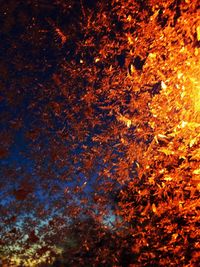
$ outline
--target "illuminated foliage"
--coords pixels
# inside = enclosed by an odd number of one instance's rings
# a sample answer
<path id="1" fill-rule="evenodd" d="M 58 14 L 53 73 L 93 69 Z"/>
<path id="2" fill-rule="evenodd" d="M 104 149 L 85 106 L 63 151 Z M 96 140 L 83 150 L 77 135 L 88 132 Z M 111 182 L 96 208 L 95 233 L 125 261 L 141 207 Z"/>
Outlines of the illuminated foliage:
<path id="1" fill-rule="evenodd" d="M 8 55 L 0 67 L 2 92 L 1 96 L 2 126 L 0 157 L 2 161 L 1 175 L 0 246 L 4 260 L 22 262 L 28 266 L 44 261 L 47 267 L 57 255 L 61 254 L 60 261 L 71 266 L 177 266 L 197 266 L 200 259 L 199 201 L 200 179 L 199 160 L 200 156 L 200 6 L 197 0 L 139 1 L 135 0 L 89 1 L 55 1 L 50 4 L 45 1 L 27 1 L 27 3 L 8 1 L 3 5 L 5 19 L 2 26 L 2 36 L 5 44 L 4 53 Z"/>

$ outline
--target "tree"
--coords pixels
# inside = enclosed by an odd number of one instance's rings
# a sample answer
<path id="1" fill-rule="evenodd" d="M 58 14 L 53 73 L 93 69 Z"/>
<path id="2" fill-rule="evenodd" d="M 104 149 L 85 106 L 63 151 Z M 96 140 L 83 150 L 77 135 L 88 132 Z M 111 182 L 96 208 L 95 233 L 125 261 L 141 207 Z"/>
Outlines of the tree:
<path id="1" fill-rule="evenodd" d="M 74 225 L 75 232 L 80 227 L 83 232 L 78 255 L 73 254 L 77 264 L 96 266 L 108 264 L 119 266 L 163 266 L 167 264 L 174 266 L 197 266 L 199 259 L 199 174 L 200 104 L 199 61 L 200 24 L 198 0 L 190 1 L 165 0 L 161 3 L 155 0 L 143 1 L 112 0 L 108 2 L 99 0 L 93 4 L 89 1 L 53 1 L 53 7 L 45 4 L 40 7 L 48 13 L 45 23 L 41 18 L 39 9 L 32 0 L 18 8 L 30 13 L 31 21 L 25 16 L 26 25 L 35 28 L 35 34 L 19 27 L 16 37 L 31 46 L 30 51 L 36 53 L 39 63 L 42 58 L 39 53 L 44 48 L 54 54 L 58 61 L 57 68 L 52 67 L 54 60 L 48 53 L 43 69 L 51 74 L 44 80 L 35 73 L 35 86 L 30 86 L 30 80 L 18 81 L 16 75 L 12 84 L 7 83 L 7 73 L 4 67 L 4 83 L 7 87 L 2 94 L 2 104 L 4 115 L 2 137 L 3 143 L 0 154 L 3 160 L 2 177 L 6 178 L 8 183 L 1 182 L 3 200 L 1 226 L 3 253 L 8 259 L 18 254 L 23 259 L 46 257 L 49 261 L 56 256 L 57 248 L 75 219 L 80 222 Z M 106 233 L 102 229 L 106 219 L 111 213 L 117 219 L 113 223 L 114 231 Z M 17 71 L 21 69 L 22 47 L 13 41 L 10 55 L 15 46 L 20 57 L 14 60 Z M 87 217 L 92 218 L 92 228 L 85 239 L 85 221 Z M 27 70 L 34 70 L 38 63 L 33 65 L 33 55 L 30 61 L 27 57 Z M 17 162 L 14 168 L 15 153 L 19 148 L 22 154 L 16 154 L 25 163 Z M 14 27 L 8 18 L 8 26 L 4 25 L 5 34 Z M 35 43 L 39 34 L 39 42 L 36 50 Z M 103 241 L 108 235 L 111 243 Z M 19 91 L 13 90 L 22 82 Z M 10 6 L 17 6 L 10 0 Z M 129 252 L 125 256 L 124 247 Z M 86 254 L 90 254 L 89 263 Z M 113 245 L 115 251 L 113 259 Z M 23 19 L 22 13 L 19 18 Z"/>

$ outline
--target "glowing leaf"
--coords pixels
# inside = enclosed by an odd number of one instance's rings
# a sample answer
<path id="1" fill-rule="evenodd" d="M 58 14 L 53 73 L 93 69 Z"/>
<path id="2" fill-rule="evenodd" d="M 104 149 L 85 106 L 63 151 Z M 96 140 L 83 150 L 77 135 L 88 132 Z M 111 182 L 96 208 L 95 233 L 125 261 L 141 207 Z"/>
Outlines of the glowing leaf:
<path id="1" fill-rule="evenodd" d="M 157 209 L 155 204 L 153 202 L 152 207 L 152 209 L 154 213 L 157 213 Z"/>
<path id="2" fill-rule="evenodd" d="M 200 41 L 200 26 L 197 26 L 196 30 L 197 34 L 197 40 Z"/>

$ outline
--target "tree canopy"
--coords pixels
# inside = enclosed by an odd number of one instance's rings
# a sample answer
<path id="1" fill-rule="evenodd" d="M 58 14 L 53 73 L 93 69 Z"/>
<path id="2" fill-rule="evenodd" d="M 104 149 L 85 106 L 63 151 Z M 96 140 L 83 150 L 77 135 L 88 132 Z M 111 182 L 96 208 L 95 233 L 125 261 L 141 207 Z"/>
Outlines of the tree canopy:
<path id="1" fill-rule="evenodd" d="M 2 42 L 2 61 L 0 65 L 1 87 L 0 100 L 1 122 L 0 235 L 0 255 L 4 263 L 24 266 L 48 266 L 60 255 L 59 262 L 65 266 L 167 266 L 198 266 L 200 259 L 200 206 L 199 202 L 200 176 L 199 162 L 200 156 L 200 8 L 199 0 L 150 0 L 146 1 L 130 0 L 93 1 L 85 0 L 19 1 L 9 0 L 2 4 L 1 36 Z"/>

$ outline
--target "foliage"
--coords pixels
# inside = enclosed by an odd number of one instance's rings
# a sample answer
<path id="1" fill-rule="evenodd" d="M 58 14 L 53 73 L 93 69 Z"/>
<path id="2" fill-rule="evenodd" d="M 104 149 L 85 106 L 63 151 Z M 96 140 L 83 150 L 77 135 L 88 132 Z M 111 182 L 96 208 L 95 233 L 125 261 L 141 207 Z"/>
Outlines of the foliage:
<path id="1" fill-rule="evenodd" d="M 45 260 L 46 267 L 59 253 L 67 266 L 177 266 L 197 266 L 200 259 L 199 203 L 200 175 L 199 163 L 200 155 L 200 72 L 199 68 L 200 40 L 200 6 L 197 0 L 171 0 L 159 1 L 155 0 L 141 1 L 134 0 L 90 1 L 64 1 L 56 0 L 51 3 L 30 1 L 25 4 L 20 1 L 6 1 L 3 6 L 4 16 L 2 35 L 5 45 L 4 49 L 8 56 L 0 66 L 2 91 L 1 96 L 1 142 L 0 156 L 2 160 L 1 177 L 0 245 L 4 259 L 20 261 L 29 266 Z M 74 244 L 68 243 L 74 240 Z"/>

